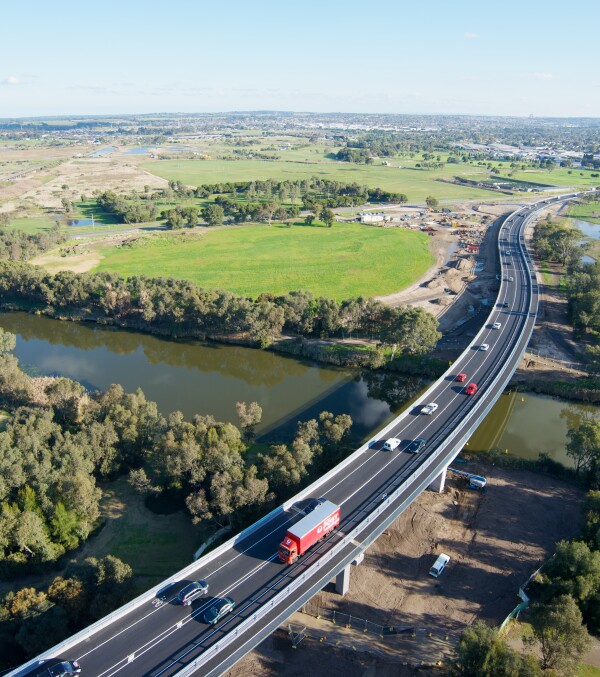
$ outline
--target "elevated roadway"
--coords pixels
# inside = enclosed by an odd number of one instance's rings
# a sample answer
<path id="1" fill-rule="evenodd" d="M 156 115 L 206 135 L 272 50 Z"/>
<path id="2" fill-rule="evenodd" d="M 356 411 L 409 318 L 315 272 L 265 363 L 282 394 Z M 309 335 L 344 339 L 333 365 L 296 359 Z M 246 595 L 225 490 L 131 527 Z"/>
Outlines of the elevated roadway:
<path id="1" fill-rule="evenodd" d="M 442 487 L 446 469 L 501 394 L 521 360 L 536 320 L 539 290 L 524 239 L 525 228 L 536 210 L 576 196 L 572 194 L 517 210 L 506 219 L 497 233 L 502 275 L 499 293 L 489 317 L 471 344 L 444 375 L 435 382 L 417 402 L 332 471 L 241 534 L 134 601 L 13 672 L 10 676 L 43 675 L 46 667 L 59 659 L 78 659 L 84 676 L 123 677 L 189 675 L 218 675 L 239 660 L 325 584 L 347 568 L 418 495 L 433 482 Z M 335 534 L 318 544 L 294 565 L 284 565 L 278 560 L 277 549 L 289 525 L 300 519 L 302 500 L 323 496 L 341 506 L 341 524 Z M 231 596 L 236 604 L 234 611 L 213 627 L 203 623 L 203 615 L 215 597 Z M 190 581 L 202 578 L 209 583 L 209 593 L 186 608 L 177 603 L 177 592 Z M 418 437 L 427 440 L 418 454 L 408 453 L 407 446 Z M 403 440 L 394 452 L 385 451 L 382 444 L 391 436 Z M 420 414 L 421 404 L 436 402 L 439 408 L 430 417 Z M 464 385 L 476 382 L 478 389 L 474 396 L 465 395 Z M 465 384 L 455 381 L 459 371 L 468 375 Z"/>

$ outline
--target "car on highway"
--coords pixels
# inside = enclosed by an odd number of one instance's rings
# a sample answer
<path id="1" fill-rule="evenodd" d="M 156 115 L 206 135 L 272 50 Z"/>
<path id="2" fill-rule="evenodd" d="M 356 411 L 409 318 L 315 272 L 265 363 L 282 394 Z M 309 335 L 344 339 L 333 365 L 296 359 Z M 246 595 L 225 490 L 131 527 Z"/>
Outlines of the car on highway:
<path id="1" fill-rule="evenodd" d="M 389 451 L 393 451 L 399 447 L 401 443 L 401 440 L 397 438 L 389 438 L 384 444 L 383 449 Z"/>
<path id="2" fill-rule="evenodd" d="M 484 343 L 479 346 L 479 350 L 484 351 L 488 351 L 489 349 L 489 344 Z"/>
<path id="3" fill-rule="evenodd" d="M 232 612 L 235 607 L 235 603 L 232 598 L 228 597 L 217 598 L 211 606 L 205 613 L 203 617 L 205 622 L 211 625 L 215 624 L 225 616 Z"/>
<path id="4" fill-rule="evenodd" d="M 497 304 L 497 307 L 502 308 L 508 308 L 509 306 L 510 305 L 506 302 L 501 303 Z"/>
<path id="5" fill-rule="evenodd" d="M 421 410 L 421 413 L 426 415 L 430 415 L 434 413 L 438 408 L 438 404 L 436 403 L 430 403 L 428 404 L 423 406 Z"/>
<path id="6" fill-rule="evenodd" d="M 209 587 L 206 581 L 202 580 L 197 580 L 184 587 L 179 593 L 177 598 L 180 603 L 185 606 L 190 606 L 193 600 L 207 593 Z"/>
<path id="7" fill-rule="evenodd" d="M 458 382 L 462 382 L 466 381 L 467 377 L 467 375 L 468 374 L 460 372 L 456 377 L 456 381 Z"/>
<path id="8" fill-rule="evenodd" d="M 77 661 L 73 660 L 72 661 L 66 660 L 68 661 L 63 661 L 52 666 L 47 669 L 47 673 L 52 677 L 67 677 L 71 675 L 76 675 L 81 673 L 81 666 Z"/>
<path id="9" fill-rule="evenodd" d="M 407 447 L 407 451 L 411 453 L 419 453 L 426 443 L 426 439 L 422 438 L 417 438 Z"/>
<path id="10" fill-rule="evenodd" d="M 477 392 L 478 386 L 474 383 L 470 383 L 465 389 L 465 393 L 468 395 L 473 395 Z"/>
<path id="11" fill-rule="evenodd" d="M 494 322 L 492 326 L 493 329 L 498 330 L 501 328 L 501 323 L 499 322 Z"/>
<path id="12" fill-rule="evenodd" d="M 327 500 L 324 498 L 319 498 L 315 499 L 311 499 L 304 508 L 304 513 L 307 515 L 314 511 L 319 505 L 323 504 Z"/>
<path id="13" fill-rule="evenodd" d="M 509 276 L 508 280 L 511 282 L 514 282 L 514 278 L 513 276 Z"/>

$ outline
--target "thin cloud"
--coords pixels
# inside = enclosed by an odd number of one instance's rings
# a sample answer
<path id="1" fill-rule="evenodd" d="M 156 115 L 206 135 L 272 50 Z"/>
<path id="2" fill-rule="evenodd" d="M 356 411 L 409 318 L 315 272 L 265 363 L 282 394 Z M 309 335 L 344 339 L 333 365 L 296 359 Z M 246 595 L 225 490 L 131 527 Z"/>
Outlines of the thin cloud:
<path id="1" fill-rule="evenodd" d="M 521 73 L 519 77 L 526 79 L 534 79 L 544 81 L 551 80 L 555 78 L 555 74 L 550 72 L 531 72 L 527 73 Z"/>
<path id="2" fill-rule="evenodd" d="M 465 32 L 464 34 L 464 38 L 468 40 L 475 40 L 479 38 L 479 35 L 473 32 Z"/>
<path id="3" fill-rule="evenodd" d="M 18 77 L 14 75 L 9 75 L 1 81 L 1 84 L 5 86 L 16 86 L 22 84 Z"/>

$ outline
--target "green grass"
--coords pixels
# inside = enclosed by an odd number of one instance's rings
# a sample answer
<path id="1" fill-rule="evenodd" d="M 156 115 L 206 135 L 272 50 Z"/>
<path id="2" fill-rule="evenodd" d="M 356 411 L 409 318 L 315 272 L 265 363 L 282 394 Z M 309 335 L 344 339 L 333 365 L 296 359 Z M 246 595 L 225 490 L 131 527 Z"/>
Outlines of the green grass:
<path id="1" fill-rule="evenodd" d="M 125 478 L 121 478 L 103 487 L 105 495 L 102 501 L 102 511 L 107 520 L 105 526 L 85 544 L 82 556 L 91 556 L 102 557 L 108 554 L 113 554 L 132 566 L 135 576 L 146 576 L 160 580 L 172 574 L 193 561 L 193 554 L 203 541 L 202 530 L 192 524 L 189 514 L 184 510 L 167 515 L 156 514 L 147 508 L 142 497 L 136 494 L 128 484 Z"/>
<path id="2" fill-rule="evenodd" d="M 496 192 L 441 182 L 437 179 L 451 180 L 454 175 L 476 180 L 488 178 L 488 171 L 483 167 L 451 164 L 435 170 L 425 170 L 414 168 L 419 159 L 390 159 L 391 164 L 403 166 L 361 165 L 324 160 L 323 152 L 313 154 L 316 161 L 304 162 L 284 161 L 286 150 L 280 161 L 242 160 L 237 161 L 217 160 L 169 160 L 144 162 L 140 165 L 143 169 L 169 180 L 178 180 L 187 185 L 211 184 L 224 181 L 279 180 L 294 180 L 315 176 L 348 183 L 357 182 L 361 184 L 407 194 L 410 203 L 423 202 L 428 194 L 443 200 L 478 199 L 507 199 Z"/>
<path id="3" fill-rule="evenodd" d="M 585 170 L 561 168 L 557 168 L 551 171 L 543 169 L 528 169 L 521 171 L 513 171 L 511 178 L 512 180 L 523 181 L 554 187 L 570 186 L 577 187 L 587 187 L 600 185 L 600 178 L 591 176 L 592 173 L 599 173 L 591 170 Z M 512 170 L 506 165 L 500 168 L 500 174 L 495 177 L 495 181 L 507 177 L 508 172 Z"/>
<path id="4" fill-rule="evenodd" d="M 356 224 L 336 223 L 331 229 L 318 226 L 293 225 L 251 226 L 212 231 L 199 238 L 174 235 L 146 238 L 131 247 L 105 250 L 99 269 L 116 272 L 122 275 L 170 276 L 182 279 L 189 279 L 204 287 L 224 289 L 254 297 L 263 292 L 283 293 L 298 289 L 309 290 L 314 294 L 340 299 L 362 295 L 367 296 L 388 294 L 404 288 L 424 273 L 435 259 L 428 249 L 428 235 L 401 229 L 386 229 Z"/>
<path id="5" fill-rule="evenodd" d="M 593 665 L 583 664 L 579 670 L 578 677 L 600 677 L 600 667 L 592 666 Z"/>
<path id="6" fill-rule="evenodd" d="M 50 230 L 55 223 L 53 219 L 46 215 L 39 215 L 41 216 L 36 216 L 20 218 L 13 220 L 9 225 L 10 228 L 18 229 L 30 234 L 38 233 L 38 232 Z"/>
<path id="7" fill-rule="evenodd" d="M 587 221 L 593 223 L 600 223 L 600 203 L 595 202 L 593 203 L 577 203 L 569 205 L 568 209 L 562 211 L 560 216 L 566 216 Z"/>

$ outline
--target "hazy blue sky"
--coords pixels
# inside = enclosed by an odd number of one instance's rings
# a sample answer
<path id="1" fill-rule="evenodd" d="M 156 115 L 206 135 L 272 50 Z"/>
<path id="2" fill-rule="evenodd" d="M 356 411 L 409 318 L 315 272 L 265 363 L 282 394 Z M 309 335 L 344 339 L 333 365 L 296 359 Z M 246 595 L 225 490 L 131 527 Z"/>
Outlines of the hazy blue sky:
<path id="1" fill-rule="evenodd" d="M 600 116 L 600 58 L 597 51 L 600 1 L 586 0 L 571 3 L 535 0 L 395 0 L 325 0 L 285 1 L 125 0 L 71 1 L 24 0 L 2 3 L 0 55 L 0 117 L 42 115 L 179 111 L 192 112 L 267 109 L 315 111 L 456 113 L 551 116 Z"/>

